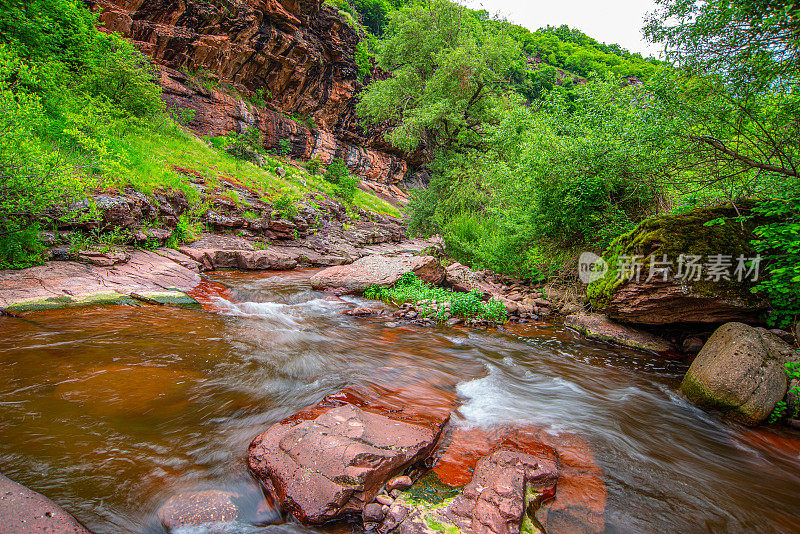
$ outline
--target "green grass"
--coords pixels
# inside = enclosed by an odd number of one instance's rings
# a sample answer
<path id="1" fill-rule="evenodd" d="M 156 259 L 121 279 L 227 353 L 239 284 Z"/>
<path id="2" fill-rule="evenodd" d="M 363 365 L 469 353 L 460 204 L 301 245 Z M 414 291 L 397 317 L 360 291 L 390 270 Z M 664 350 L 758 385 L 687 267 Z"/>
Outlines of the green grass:
<path id="1" fill-rule="evenodd" d="M 424 318 L 430 318 L 438 322 L 444 322 L 449 318 L 440 305 L 438 310 L 434 308 L 433 304 L 450 303 L 450 316 L 472 319 L 476 318 L 486 320 L 495 323 L 505 323 L 507 319 L 507 312 L 504 305 L 493 298 L 487 302 L 482 302 L 482 295 L 477 291 L 462 293 L 434 286 L 421 280 L 413 273 L 406 273 L 393 287 L 389 288 L 373 285 L 366 289 L 364 296 L 371 299 L 380 300 L 389 304 L 399 305 L 408 302 L 417 303 L 419 315 Z M 420 310 L 420 301 L 427 301 Z"/>
<path id="2" fill-rule="evenodd" d="M 176 167 L 198 173 L 204 177 L 209 187 L 219 186 L 223 180 L 232 180 L 256 191 L 267 201 L 284 196 L 298 199 L 311 192 L 322 192 L 334 198 L 335 186 L 303 169 L 299 169 L 279 158 L 265 156 L 266 165 L 262 168 L 248 162 L 237 159 L 223 151 L 209 146 L 206 142 L 165 119 L 151 124 L 129 128 L 112 139 L 112 148 L 123 156 L 119 171 L 112 176 L 106 175 L 100 180 L 101 187 L 115 187 L 121 189 L 129 185 L 147 194 L 162 188 L 183 191 L 191 203 L 198 203 L 200 199 L 197 190 L 192 187 L 189 176 L 176 171 Z M 354 205 L 377 213 L 400 217 L 404 215 L 396 207 L 372 194 L 358 190 L 354 199 Z M 280 178 L 275 172 L 276 167 L 283 167 L 286 171 L 286 178 Z"/>

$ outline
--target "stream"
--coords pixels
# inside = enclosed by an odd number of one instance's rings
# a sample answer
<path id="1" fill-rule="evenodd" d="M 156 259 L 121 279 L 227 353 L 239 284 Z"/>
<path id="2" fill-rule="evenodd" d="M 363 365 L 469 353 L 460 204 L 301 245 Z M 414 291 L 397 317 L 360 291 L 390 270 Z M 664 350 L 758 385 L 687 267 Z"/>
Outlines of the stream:
<path id="1" fill-rule="evenodd" d="M 313 270 L 298 270 L 286 274 L 217 272 L 202 286 L 206 310 L 186 310 L 162 307 L 115 306 L 54 310 L 19 318 L 0 317 L 0 473 L 50 497 L 98 534 L 164 533 L 155 515 L 159 506 L 178 492 L 205 488 L 232 490 L 245 496 L 243 507 L 256 523 L 274 520 L 278 512 L 260 505 L 260 489 L 247 472 L 246 457 L 249 442 L 270 425 L 350 385 L 381 390 L 414 386 L 419 403 L 437 403 L 436 388 L 449 388 L 462 405 L 453 417 L 457 426 L 482 427 L 512 422 L 543 428 L 551 435 L 573 434 L 588 442 L 604 475 L 608 496 L 605 517 L 607 532 L 732 532 L 787 533 L 800 531 L 800 434 L 781 435 L 734 426 L 689 404 L 675 392 L 687 365 L 592 341 L 556 324 L 517 325 L 498 330 L 386 326 L 385 319 L 348 317 L 341 312 L 367 301 L 350 297 L 340 299 L 313 291 L 307 281 Z M 286 524 L 252 529 L 247 532 L 349 532 L 356 527 L 341 525 L 317 530 Z"/>

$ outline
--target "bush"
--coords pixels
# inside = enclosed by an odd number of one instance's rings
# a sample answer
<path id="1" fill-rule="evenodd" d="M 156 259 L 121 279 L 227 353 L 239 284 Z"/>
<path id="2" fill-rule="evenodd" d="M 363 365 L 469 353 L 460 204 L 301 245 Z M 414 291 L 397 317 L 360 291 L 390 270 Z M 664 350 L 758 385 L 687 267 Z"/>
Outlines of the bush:
<path id="1" fill-rule="evenodd" d="M 768 323 L 775 328 L 790 328 L 800 318 L 800 194 L 795 193 L 787 198 L 779 198 L 759 201 L 753 209 L 756 214 L 773 219 L 774 222 L 757 227 L 754 232 L 758 238 L 753 241 L 754 248 L 764 257 L 764 267 L 760 283 L 754 288 L 754 292 L 763 293 L 770 301 L 772 308 L 768 315 Z"/>
<path id="2" fill-rule="evenodd" d="M 320 172 L 322 165 L 321 161 L 317 158 L 314 158 L 306 162 L 305 167 L 308 172 L 312 175 L 316 175 Z"/>

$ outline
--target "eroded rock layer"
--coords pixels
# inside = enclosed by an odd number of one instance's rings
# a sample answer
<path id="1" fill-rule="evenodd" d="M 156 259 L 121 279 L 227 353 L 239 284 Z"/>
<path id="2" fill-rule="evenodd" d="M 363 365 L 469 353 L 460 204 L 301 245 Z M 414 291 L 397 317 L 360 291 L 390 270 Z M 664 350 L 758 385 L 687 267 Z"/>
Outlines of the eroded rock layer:
<path id="1" fill-rule="evenodd" d="M 102 11 L 100 20 L 107 31 L 115 31 L 132 40 L 161 67 L 161 81 L 168 106 L 195 110 L 195 116 L 189 126 L 201 134 L 213 136 L 255 127 L 264 133 L 266 147 L 278 149 L 280 140 L 290 139 L 292 155 L 305 158 L 317 157 L 325 164 L 338 157 L 346 161 L 351 170 L 370 181 L 387 184 L 397 183 L 405 176 L 408 164 L 384 142 L 380 130 L 365 132 L 358 123 L 355 111 L 356 96 L 362 87 L 358 79 L 355 52 L 360 36 L 335 9 L 319 0 L 218 0 L 175 2 L 164 0 L 90 0 L 90 5 Z M 250 97 L 247 103 L 240 95 Z"/>

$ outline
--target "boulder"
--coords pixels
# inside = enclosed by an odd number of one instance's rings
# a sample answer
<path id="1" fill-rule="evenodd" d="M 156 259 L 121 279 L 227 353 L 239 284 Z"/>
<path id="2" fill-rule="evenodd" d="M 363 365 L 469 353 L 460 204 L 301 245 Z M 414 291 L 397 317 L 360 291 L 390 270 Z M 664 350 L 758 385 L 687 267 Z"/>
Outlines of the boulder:
<path id="1" fill-rule="evenodd" d="M 565 318 L 564 325 L 579 331 L 588 338 L 614 343 L 632 348 L 650 351 L 665 355 L 676 352 L 674 346 L 668 341 L 653 334 L 614 322 L 604 315 L 589 313 L 579 313 Z"/>
<path id="2" fill-rule="evenodd" d="M 441 284 L 445 278 L 445 271 L 437 259 L 431 256 L 401 256 L 371 255 L 360 259 L 349 265 L 331 267 L 311 277 L 311 285 L 316 289 L 331 288 L 340 290 L 344 293 L 361 293 L 369 287 L 373 285 L 388 287 L 399 281 L 404 274 L 414 273 L 423 281 L 436 285 Z"/>
<path id="3" fill-rule="evenodd" d="M 289 254 L 272 250 L 237 250 L 210 248 L 182 247 L 181 251 L 203 266 L 204 270 L 223 269 L 266 270 L 290 270 L 295 268 L 298 264 L 297 258 Z"/>
<path id="4" fill-rule="evenodd" d="M 681 384 L 681 392 L 690 400 L 699 406 L 718 409 L 736 420 L 748 425 L 756 425 L 764 421 L 774 409 L 777 402 L 784 399 L 788 386 L 785 364 L 798 358 L 796 352 L 777 336 L 762 328 L 756 328 L 740 323 L 728 323 L 716 330 L 691 365 Z"/>
<path id="5" fill-rule="evenodd" d="M 249 464 L 252 471 L 264 483 L 273 488 L 284 510 L 293 513 L 302 523 L 321 524 L 344 517 L 347 513 L 362 512 L 365 506 L 373 501 L 385 482 L 428 457 L 438 442 L 442 427 L 436 429 L 395 420 L 383 415 L 363 411 L 350 403 L 327 410 L 313 419 L 299 421 L 289 420 L 274 425 L 255 439 L 250 445 Z"/>
<path id="6" fill-rule="evenodd" d="M 0 533 L 5 534 L 92 534 L 82 526 L 66 511 L 48 498 L 21 485 L 0 474 Z"/>
<path id="7" fill-rule="evenodd" d="M 744 270 L 737 274 L 738 258 L 755 258 L 757 254 L 750 242 L 755 238 L 751 229 L 760 222 L 755 218 L 742 224 L 733 218 L 749 213 L 747 204 L 736 207 L 730 206 L 697 209 L 688 213 L 655 217 L 643 221 L 636 229 L 622 236 L 609 246 L 604 256 L 609 268 L 604 277 L 588 286 L 587 294 L 594 309 L 617 321 L 636 324 L 663 325 L 692 323 L 721 324 L 732 321 L 759 322 L 768 304 L 750 291 L 754 283 L 754 274 Z M 697 268 L 686 267 L 688 257 L 694 257 Z"/>

